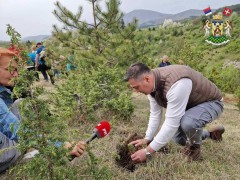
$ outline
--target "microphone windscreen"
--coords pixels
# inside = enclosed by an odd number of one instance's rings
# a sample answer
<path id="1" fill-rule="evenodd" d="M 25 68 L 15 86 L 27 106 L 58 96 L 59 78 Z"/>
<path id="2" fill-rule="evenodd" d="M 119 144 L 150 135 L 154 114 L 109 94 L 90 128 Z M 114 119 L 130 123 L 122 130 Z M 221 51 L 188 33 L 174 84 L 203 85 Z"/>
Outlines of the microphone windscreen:
<path id="1" fill-rule="evenodd" d="M 103 121 L 99 123 L 95 128 L 96 130 L 97 128 L 98 134 L 100 137 L 101 138 L 105 136 L 109 133 L 111 128 L 109 122 L 105 121 Z"/>

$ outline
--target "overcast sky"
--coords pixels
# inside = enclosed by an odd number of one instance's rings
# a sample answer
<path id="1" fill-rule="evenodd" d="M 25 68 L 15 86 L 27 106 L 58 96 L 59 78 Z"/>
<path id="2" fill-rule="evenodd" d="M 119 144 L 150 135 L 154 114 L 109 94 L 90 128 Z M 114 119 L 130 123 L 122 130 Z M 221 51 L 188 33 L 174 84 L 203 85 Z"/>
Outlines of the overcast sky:
<path id="1" fill-rule="evenodd" d="M 9 24 L 15 28 L 23 37 L 39 35 L 47 35 L 51 34 L 52 26 L 54 24 L 61 25 L 56 18 L 52 13 L 55 7 L 54 3 L 57 0 L 0 0 L 0 40 L 10 40 L 6 32 L 6 24 Z M 138 9 L 143 9 L 157 11 L 157 12 L 174 14 L 190 9 L 197 9 L 201 10 L 209 6 L 213 9 L 230 5 L 239 4 L 240 2 L 239 0 L 121 0 L 120 9 L 125 13 Z M 74 12 L 76 12 L 79 6 L 83 6 L 83 12 L 82 19 L 90 22 L 92 21 L 91 14 L 91 10 L 90 3 L 86 0 L 60 0 L 61 3 L 69 9 Z M 101 0 L 101 4 L 104 4 L 105 0 Z"/>

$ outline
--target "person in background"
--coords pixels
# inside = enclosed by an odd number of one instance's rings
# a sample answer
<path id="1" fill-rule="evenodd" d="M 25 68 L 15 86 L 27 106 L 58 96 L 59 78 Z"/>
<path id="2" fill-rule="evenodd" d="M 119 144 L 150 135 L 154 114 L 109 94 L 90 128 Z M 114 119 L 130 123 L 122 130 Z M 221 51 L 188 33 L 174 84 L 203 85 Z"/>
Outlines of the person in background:
<path id="1" fill-rule="evenodd" d="M 36 52 L 36 47 L 37 46 L 33 45 L 31 47 L 31 51 L 32 52 L 28 53 L 29 58 L 30 58 L 27 64 L 30 66 L 33 65 L 35 67 Z"/>
<path id="2" fill-rule="evenodd" d="M 73 50 L 67 60 L 68 64 L 67 62 L 67 71 L 69 72 L 76 69 L 76 67 L 74 65 L 75 55 L 74 57 L 74 52 Z"/>
<path id="3" fill-rule="evenodd" d="M 165 54 L 162 58 L 162 62 L 160 63 L 158 67 L 164 67 L 172 64 L 169 62 L 169 57 L 166 55 Z"/>
<path id="4" fill-rule="evenodd" d="M 223 126 L 219 125 L 207 130 L 203 130 L 204 126 L 220 116 L 222 114 L 224 107 L 222 94 L 215 84 L 214 84 L 206 78 L 200 73 L 187 66 L 179 65 L 173 65 L 162 68 L 151 69 L 143 63 L 135 63 L 130 66 L 126 72 L 125 79 L 135 91 L 147 95 L 150 102 L 150 114 L 148 126 L 144 140 L 143 138 L 130 143 L 137 147 L 147 145 L 147 147 L 138 151 L 131 155 L 132 160 L 138 163 L 146 161 L 147 157 L 151 157 L 156 152 L 166 145 L 171 139 L 175 142 L 185 147 L 183 149 L 183 153 L 189 161 L 201 160 L 201 149 L 202 141 L 208 138 L 217 141 L 222 141 L 222 135 L 225 131 Z M 162 108 L 166 108 L 165 120 L 159 131 L 162 115 Z"/>
<path id="5" fill-rule="evenodd" d="M 46 74 L 47 79 L 48 79 L 48 75 L 49 76 L 51 83 L 54 84 L 55 82 L 54 78 L 54 74 L 52 70 L 52 61 L 49 59 L 48 54 L 45 48 L 42 52 L 41 50 L 40 57 L 40 58 L 43 63 L 40 65 L 39 66 L 39 70 L 44 70 Z M 47 80 L 44 78 L 47 82 L 49 80 Z"/>
<path id="6" fill-rule="evenodd" d="M 53 73 L 54 77 L 58 78 L 59 76 L 59 71 L 58 67 L 59 65 L 59 61 L 55 60 L 53 60 L 52 65 Z"/>
<path id="7" fill-rule="evenodd" d="M 37 46 L 33 45 L 31 47 L 31 51 L 32 52 L 28 53 L 29 60 L 27 62 L 28 66 L 27 68 L 30 72 L 30 70 L 35 70 L 35 66 L 36 52 L 36 47 Z M 36 70 L 35 75 L 36 79 L 39 80 L 39 76 L 37 71 Z"/>
<path id="8" fill-rule="evenodd" d="M 37 48 L 36 56 L 35 61 L 35 69 L 39 71 L 41 71 L 42 74 L 44 78 L 44 80 L 48 82 L 49 80 L 47 72 L 47 70 L 51 69 L 51 67 L 47 66 L 45 60 L 44 61 L 45 55 L 45 46 L 43 46 L 41 42 L 38 42 L 36 46 Z M 51 77 L 50 80 L 52 80 Z M 53 83 L 54 85 L 54 82 Z"/>
<path id="9" fill-rule="evenodd" d="M 45 45 L 44 47 L 41 42 L 38 42 L 36 45 L 37 51 L 36 51 L 35 66 L 37 71 L 38 67 L 41 63 L 40 55 L 41 51 L 43 51 L 45 49 Z"/>
<path id="10" fill-rule="evenodd" d="M 17 63 L 13 57 L 17 56 L 15 53 L 5 48 L 0 47 L 0 173 L 3 172 L 7 169 L 17 161 L 19 160 L 20 156 L 20 152 L 16 147 L 18 143 L 19 138 L 17 134 L 18 129 L 21 122 L 21 116 L 18 107 L 20 100 L 13 101 L 11 96 L 12 92 L 9 88 L 14 86 L 13 78 L 18 78 Z M 79 141 L 73 148 L 73 143 L 65 142 L 63 147 L 70 149 L 70 155 L 76 156 L 78 157 L 82 155 L 85 149 L 85 144 L 83 141 Z"/>

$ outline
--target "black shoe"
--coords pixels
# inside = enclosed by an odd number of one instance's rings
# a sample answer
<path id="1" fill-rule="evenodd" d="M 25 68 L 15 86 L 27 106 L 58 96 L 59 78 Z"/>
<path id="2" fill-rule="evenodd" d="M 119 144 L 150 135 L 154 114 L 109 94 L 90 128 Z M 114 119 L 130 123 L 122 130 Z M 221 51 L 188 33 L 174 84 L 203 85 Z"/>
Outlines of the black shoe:
<path id="1" fill-rule="evenodd" d="M 210 138 L 215 141 L 219 142 L 222 141 L 222 135 L 225 131 L 224 127 L 221 125 L 216 126 L 214 127 L 209 130 L 210 134 Z"/>

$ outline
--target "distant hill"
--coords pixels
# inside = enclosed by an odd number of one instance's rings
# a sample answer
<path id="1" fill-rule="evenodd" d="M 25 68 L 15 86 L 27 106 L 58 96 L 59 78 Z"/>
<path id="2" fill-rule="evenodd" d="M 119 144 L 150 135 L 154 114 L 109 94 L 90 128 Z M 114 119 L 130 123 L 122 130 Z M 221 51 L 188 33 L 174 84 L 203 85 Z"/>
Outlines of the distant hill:
<path id="1" fill-rule="evenodd" d="M 51 37 L 51 35 L 38 35 L 36 36 L 30 36 L 23 38 L 22 37 L 22 41 L 30 41 L 41 42 Z"/>
<path id="2" fill-rule="evenodd" d="M 155 20 L 161 18 L 166 18 L 170 16 L 172 16 L 172 14 L 168 14 L 160 13 L 155 11 L 147 10 L 143 10 L 139 9 L 141 10 L 135 10 L 128 13 L 124 15 L 123 19 L 126 24 L 132 21 L 134 18 L 138 19 L 138 24 L 142 24 L 149 21 Z"/>
<path id="3" fill-rule="evenodd" d="M 215 12 L 217 13 L 218 12 L 222 12 L 223 11 L 225 7 L 229 8 L 234 12 L 238 13 L 239 15 L 240 11 L 240 4 L 236 4 L 238 5 L 226 6 L 222 8 L 220 8 Z"/>
<path id="4" fill-rule="evenodd" d="M 139 27 L 143 27 L 159 25 L 163 23 L 165 19 L 171 19 L 175 21 L 181 20 L 198 16 L 204 15 L 203 11 L 202 10 L 190 9 L 191 10 L 187 10 L 180 13 L 174 14 L 168 14 L 160 13 L 155 11 L 143 10 L 135 10 L 128 13 L 124 15 L 123 19 L 126 24 L 130 22 L 135 18 L 138 19 L 138 23 Z M 213 10 L 212 8 L 212 12 L 215 12 L 214 8 Z"/>
<path id="5" fill-rule="evenodd" d="M 134 18 L 138 19 L 138 25 L 141 29 L 141 27 L 155 26 L 159 25 L 163 23 L 165 19 L 171 19 L 174 21 L 178 21 L 186 19 L 188 19 L 201 16 L 205 14 L 204 13 L 203 10 L 199 10 L 193 9 L 188 10 L 175 14 L 166 14 L 154 11 L 139 9 L 141 10 L 135 10 L 128 13 L 124 15 L 123 19 L 126 24 L 133 21 Z M 240 4 L 236 4 L 236 5 L 229 6 L 225 6 L 216 10 L 217 9 L 212 9 L 212 12 L 215 13 L 222 12 L 225 7 L 227 7 L 231 9 L 235 12 L 239 14 L 240 12 Z"/>
<path id="6" fill-rule="evenodd" d="M 205 14 L 204 13 L 202 10 L 190 9 L 191 10 L 187 10 L 177 14 L 173 15 L 171 19 L 176 20 L 181 20 L 191 17 L 197 17 Z M 212 9 L 212 12 L 215 12 L 215 9 Z"/>

